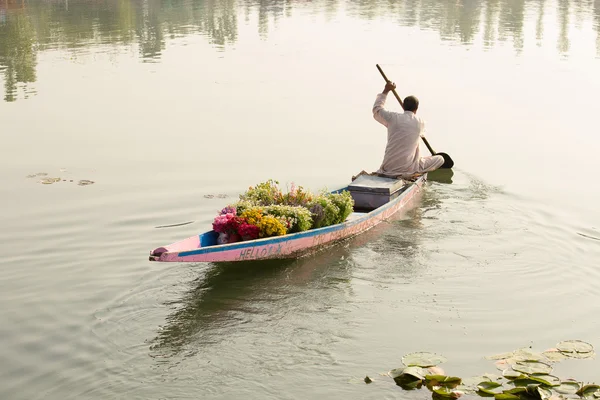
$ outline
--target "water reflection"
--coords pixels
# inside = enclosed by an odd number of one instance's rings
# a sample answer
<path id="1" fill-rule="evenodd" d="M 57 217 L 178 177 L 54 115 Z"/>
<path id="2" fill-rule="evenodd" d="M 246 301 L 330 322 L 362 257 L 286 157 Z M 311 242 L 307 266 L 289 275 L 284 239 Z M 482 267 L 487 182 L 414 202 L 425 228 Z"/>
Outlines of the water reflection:
<path id="1" fill-rule="evenodd" d="M 476 42 L 479 34 L 484 47 L 493 47 L 497 42 L 511 41 L 517 53 L 521 51 L 526 41 L 524 27 L 528 19 L 535 23 L 535 38 L 530 38 L 539 45 L 544 39 L 544 26 L 548 13 L 557 13 L 557 51 L 567 57 L 571 47 L 569 30 L 575 18 L 577 24 L 591 18 L 597 37 L 597 50 L 600 54 L 600 1 L 542 0 L 464 0 L 450 1 L 420 0 L 395 2 L 366 0 L 321 0 L 308 3 L 298 0 L 148 0 L 132 1 L 128 0 L 88 1 L 77 0 L 51 1 L 0 0 L 0 71 L 4 75 L 5 101 L 16 101 L 19 85 L 27 96 L 30 91 L 29 84 L 36 81 L 37 52 L 54 48 L 75 49 L 97 45 L 134 45 L 143 60 L 158 60 L 171 38 L 200 33 L 214 46 L 221 49 L 237 43 L 239 24 L 258 24 L 256 30 L 263 39 L 267 37 L 272 26 L 282 19 L 292 18 L 296 9 L 321 14 L 328 18 L 341 12 L 364 19 L 378 19 L 391 18 L 401 25 L 438 31 L 442 39 L 470 45 Z"/>

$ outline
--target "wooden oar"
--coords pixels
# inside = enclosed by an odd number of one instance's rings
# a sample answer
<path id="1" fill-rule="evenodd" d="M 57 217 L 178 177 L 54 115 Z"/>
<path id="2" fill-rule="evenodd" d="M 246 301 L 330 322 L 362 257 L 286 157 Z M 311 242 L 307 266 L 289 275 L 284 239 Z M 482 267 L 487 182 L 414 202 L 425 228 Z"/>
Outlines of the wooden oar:
<path id="1" fill-rule="evenodd" d="M 431 146 L 426 138 L 423 135 L 421 138 L 432 155 L 441 155 L 444 159 L 444 164 L 440 168 L 448 169 L 454 167 L 454 162 L 448 154 L 444 153 L 439 153 L 435 152 Z M 404 105 L 402 100 L 394 88 L 392 91 L 394 95 L 400 104 L 404 110 Z M 391 82 L 386 76 L 380 66 L 377 63 L 376 66 L 377 68 L 386 82 Z"/>

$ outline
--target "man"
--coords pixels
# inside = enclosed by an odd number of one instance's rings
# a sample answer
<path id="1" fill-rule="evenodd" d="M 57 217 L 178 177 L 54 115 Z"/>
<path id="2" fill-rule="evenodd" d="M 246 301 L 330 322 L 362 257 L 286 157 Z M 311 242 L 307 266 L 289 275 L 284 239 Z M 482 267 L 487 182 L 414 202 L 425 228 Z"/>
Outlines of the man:
<path id="1" fill-rule="evenodd" d="M 398 113 L 386 110 L 384 106 L 388 93 L 397 87 L 394 83 L 388 81 L 382 93 L 378 94 L 372 110 L 375 120 L 387 127 L 388 135 L 384 158 L 377 174 L 392 177 L 407 177 L 432 171 L 441 167 L 444 163 L 444 159 L 440 155 L 420 157 L 419 141 L 424 131 L 424 121 L 416 115 L 419 104 L 418 98 L 411 96 L 404 98 L 404 113 Z"/>

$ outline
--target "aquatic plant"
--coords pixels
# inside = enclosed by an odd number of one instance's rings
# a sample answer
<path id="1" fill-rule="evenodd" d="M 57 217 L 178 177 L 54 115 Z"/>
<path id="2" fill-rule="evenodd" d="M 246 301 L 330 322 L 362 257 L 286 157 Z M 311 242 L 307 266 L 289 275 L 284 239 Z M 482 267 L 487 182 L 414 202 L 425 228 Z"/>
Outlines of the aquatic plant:
<path id="1" fill-rule="evenodd" d="M 424 386 L 432 392 L 433 399 L 456 399 L 465 394 L 476 395 L 483 397 L 492 397 L 496 400 L 564 400 L 570 398 L 582 398 L 586 400 L 600 400 L 600 386 L 595 384 L 585 384 L 572 379 L 562 379 L 553 375 L 553 364 L 566 359 L 578 359 L 591 358 L 595 356 L 594 348 L 591 344 L 577 340 L 560 341 L 555 348 L 538 353 L 528 348 L 519 349 L 515 351 L 486 357 L 486 359 L 495 361 L 496 368 L 502 371 L 502 375 L 486 374 L 466 379 L 446 375 L 438 365 L 446 361 L 445 357 L 436 354 L 422 352 L 405 355 L 402 359 L 403 367 L 391 370 L 386 374 L 399 386 L 406 390 L 420 389 Z M 363 381 L 370 384 L 374 381 L 367 376 Z"/>

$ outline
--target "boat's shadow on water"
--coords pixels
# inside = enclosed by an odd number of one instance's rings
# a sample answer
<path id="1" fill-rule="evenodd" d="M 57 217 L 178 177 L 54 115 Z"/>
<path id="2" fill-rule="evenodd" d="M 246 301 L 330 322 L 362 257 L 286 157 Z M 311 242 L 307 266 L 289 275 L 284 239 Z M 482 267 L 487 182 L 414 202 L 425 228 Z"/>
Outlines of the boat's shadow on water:
<path id="1" fill-rule="evenodd" d="M 191 287 L 180 300 L 166 305 L 175 310 L 166 317 L 166 322 L 160 329 L 157 335 L 151 342 L 151 356 L 161 358 L 197 352 L 201 347 L 219 342 L 225 338 L 224 330 L 234 329 L 254 318 L 261 318 L 260 314 L 267 314 L 275 302 L 291 300 L 303 287 L 310 286 L 323 277 L 334 279 L 338 282 L 350 279 L 349 272 L 351 244 L 351 239 L 319 252 L 305 257 L 296 259 L 228 262 L 207 264 L 203 275 L 191 282 Z"/>

